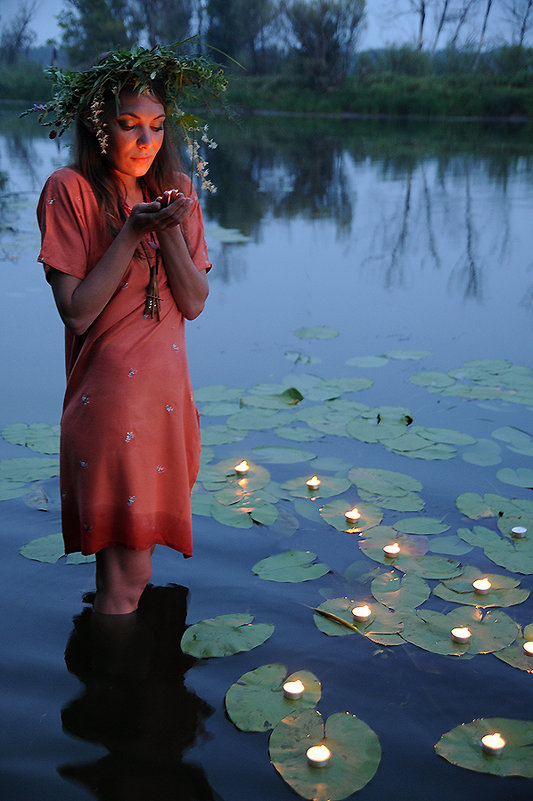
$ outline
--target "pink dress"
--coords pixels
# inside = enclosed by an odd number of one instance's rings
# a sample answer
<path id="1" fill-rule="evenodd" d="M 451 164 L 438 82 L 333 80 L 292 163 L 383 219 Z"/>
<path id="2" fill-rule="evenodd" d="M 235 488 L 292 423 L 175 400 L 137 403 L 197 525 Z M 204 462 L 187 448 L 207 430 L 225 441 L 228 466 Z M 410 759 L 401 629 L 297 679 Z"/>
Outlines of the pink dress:
<path id="1" fill-rule="evenodd" d="M 184 319 L 172 296 L 161 259 L 158 277 L 162 319 L 142 319 L 150 270 L 145 257 L 136 255 L 128 266 L 119 287 L 103 311 L 83 336 L 75 336 L 67 330 L 65 336 L 67 382 L 61 424 L 61 477 L 62 525 L 66 553 L 78 551 L 88 555 L 115 544 L 142 551 L 156 544 L 164 544 L 188 556 L 192 555 L 190 493 L 199 468 L 200 430 L 188 368 L 184 335 Z M 78 171 L 69 167 L 54 172 L 43 188 L 37 212 L 43 240 L 39 259 L 44 265 L 83 279 L 98 262 L 112 242 L 90 185 Z M 193 189 L 195 205 L 181 228 L 197 270 L 211 269 L 205 243 L 202 213 Z M 190 180 L 181 174 L 178 185 L 189 195 Z"/>

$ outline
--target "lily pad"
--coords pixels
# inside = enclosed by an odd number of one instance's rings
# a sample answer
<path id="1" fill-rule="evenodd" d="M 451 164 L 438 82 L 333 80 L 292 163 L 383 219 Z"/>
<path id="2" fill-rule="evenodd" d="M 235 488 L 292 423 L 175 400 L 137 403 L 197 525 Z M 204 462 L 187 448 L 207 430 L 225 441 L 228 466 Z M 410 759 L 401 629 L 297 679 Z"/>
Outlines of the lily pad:
<path id="1" fill-rule="evenodd" d="M 287 351 L 284 353 L 284 357 L 295 364 L 303 364 L 307 365 L 321 363 L 321 358 L 312 356 L 296 351 Z"/>
<path id="2" fill-rule="evenodd" d="M 492 466 L 501 462 L 501 450 L 499 446 L 490 440 L 481 438 L 473 447 L 466 449 L 462 454 L 462 459 L 466 462 L 480 466 Z"/>
<path id="3" fill-rule="evenodd" d="M 226 709 L 231 720 L 241 731 L 268 731 L 289 715 L 307 708 L 314 708 L 319 702 L 321 695 L 321 686 L 319 680 L 313 673 L 303 670 L 288 675 L 284 664 L 269 664 L 257 668 L 244 674 L 229 688 L 225 698 Z M 300 699 L 290 699 L 285 697 L 282 686 L 286 681 L 292 682 L 300 679 L 305 689 Z"/>
<path id="4" fill-rule="evenodd" d="M 417 576 L 406 574 L 402 577 L 398 576 L 394 571 L 379 574 L 372 582 L 371 591 L 376 600 L 388 607 L 399 612 L 411 611 L 426 601 L 431 593 L 429 586 L 424 580 Z"/>
<path id="5" fill-rule="evenodd" d="M 276 428 L 291 423 L 293 419 L 292 413 L 287 411 L 278 411 L 274 409 L 258 408 L 244 408 L 232 415 L 227 420 L 227 425 L 231 428 L 241 431 L 258 430 L 266 430 Z M 207 442 L 204 444 L 215 444 L 217 443 Z"/>
<path id="6" fill-rule="evenodd" d="M 270 758 L 275 768 L 296 793 L 304 798 L 316 801 L 340 801 L 364 787 L 375 775 L 381 759 L 381 749 L 377 734 L 365 723 L 349 713 L 337 713 L 330 716 L 324 725 L 322 717 L 318 711 L 309 709 L 285 718 L 275 727 L 270 737 L 269 748 Z M 331 750 L 331 757 L 327 766 L 319 769 L 308 766 L 306 752 L 310 745 L 325 745 Z"/>
<path id="7" fill-rule="evenodd" d="M 430 545 L 430 550 L 434 553 L 441 554 L 445 554 L 453 556 L 460 556 L 472 551 L 472 546 L 471 546 L 454 535 L 446 535 L 442 536 L 432 537 Z"/>
<path id="8" fill-rule="evenodd" d="M 275 626 L 271 624 L 253 624 L 254 616 L 246 613 L 233 613 L 219 616 L 201 621 L 187 628 L 181 639 L 181 648 L 183 652 L 198 658 L 221 657 L 251 650 L 263 644 L 272 634 Z"/>
<path id="9" fill-rule="evenodd" d="M 221 425 L 202 426 L 201 433 L 202 445 L 209 446 L 213 446 L 225 444 L 229 444 L 240 441 L 245 438 L 246 434 L 224 425 L 220 424 Z"/>
<path id="10" fill-rule="evenodd" d="M 399 635 L 403 628 L 402 615 L 385 607 L 379 603 L 368 603 L 373 613 L 366 621 L 355 621 L 351 611 L 354 607 L 362 605 L 365 601 L 350 599 L 345 597 L 329 599 L 320 604 L 314 611 L 313 619 L 318 629 L 328 636 L 344 636 L 356 633 L 360 634 L 377 643 L 389 646 L 401 645 L 405 642 Z"/>
<path id="11" fill-rule="evenodd" d="M 394 529 L 400 532 L 410 534 L 421 534 L 426 536 L 434 534 L 440 534 L 450 529 L 450 526 L 435 518 L 425 517 L 406 518 L 396 521 L 393 525 Z"/>
<path id="12" fill-rule="evenodd" d="M 485 613 L 477 607 L 461 606 L 454 609 L 446 615 L 430 610 L 417 610 L 416 614 L 405 618 L 401 636 L 407 641 L 425 650 L 435 653 L 459 656 L 465 654 L 488 653 L 500 650 L 515 642 L 519 632 L 517 624 L 501 610 L 491 610 Z M 456 627 L 467 627 L 472 634 L 468 643 L 457 643 L 452 640 L 451 630 Z"/>
<path id="13" fill-rule="evenodd" d="M 285 482 L 281 485 L 283 489 L 287 489 L 292 496 L 300 498 L 326 498 L 341 494 L 347 490 L 350 486 L 350 482 L 346 478 L 330 476 L 320 476 L 321 483 L 318 488 L 311 490 L 308 487 L 306 482 L 312 477 L 308 475 L 307 476 L 291 479 Z"/>
<path id="14" fill-rule="evenodd" d="M 406 423 L 398 421 L 379 420 L 365 417 L 351 419 L 345 426 L 345 434 L 362 442 L 369 443 L 376 443 L 400 438 L 405 434 L 406 428 Z"/>
<path id="15" fill-rule="evenodd" d="M 316 458 L 316 454 L 299 448 L 281 447 L 264 446 L 252 448 L 252 452 L 259 462 L 279 464 L 290 464 L 312 460 Z"/>
<path id="16" fill-rule="evenodd" d="M 272 385 L 267 392 L 263 387 L 255 388 L 252 392 L 241 397 L 241 406 L 253 406 L 268 409 L 279 410 L 294 406 L 298 403 L 303 400 L 303 395 L 294 387 L 285 388 Z"/>
<path id="17" fill-rule="evenodd" d="M 350 358 L 346 361 L 346 365 L 363 368 L 376 368 L 384 366 L 388 363 L 388 359 L 384 356 L 359 356 Z"/>
<path id="18" fill-rule="evenodd" d="M 59 559 L 65 555 L 63 539 L 61 533 L 58 533 L 38 538 L 31 541 L 23 546 L 20 550 L 21 555 L 29 559 L 46 563 L 56 563 Z"/>
<path id="19" fill-rule="evenodd" d="M 235 388 L 229 388 L 223 385 L 213 385 L 200 388 L 194 391 L 195 400 L 198 402 L 217 402 L 232 401 L 240 398 L 244 391 L 243 389 Z"/>
<path id="20" fill-rule="evenodd" d="M 446 580 L 433 589 L 434 594 L 444 600 L 462 604 L 469 604 L 483 608 L 494 607 L 507 607 L 523 603 L 530 595 L 529 590 L 518 588 L 519 581 L 509 576 L 484 572 L 474 566 L 466 565 L 460 577 Z M 490 591 L 485 595 L 481 595 L 475 592 L 472 586 L 473 582 L 482 578 L 487 578 L 491 583 Z"/>
<path id="21" fill-rule="evenodd" d="M 525 488 L 533 488 L 533 470 L 528 468 L 519 468 L 515 470 L 508 468 L 503 468 L 497 472 L 498 479 L 504 483 Z"/>
<path id="22" fill-rule="evenodd" d="M 510 426 L 506 426 L 497 429 L 492 432 L 493 437 L 501 441 L 506 442 L 511 450 L 518 453 L 529 456 L 533 456 L 533 437 L 526 432 Z"/>
<path id="23" fill-rule="evenodd" d="M 404 361 L 407 360 L 419 360 L 427 357 L 431 355 L 431 351 L 423 350 L 393 350 L 385 353 L 384 355 L 390 358 Z"/>
<path id="24" fill-rule="evenodd" d="M 303 426 L 292 425 L 292 426 L 287 425 L 275 429 L 273 433 L 282 438 L 298 442 L 311 442 L 322 438 L 323 434 L 320 432 L 312 430 Z"/>
<path id="25" fill-rule="evenodd" d="M 347 520 L 345 513 L 353 508 L 346 500 L 334 500 L 323 506 L 320 510 L 321 517 L 330 525 L 340 531 L 351 533 L 359 533 L 378 526 L 383 518 L 383 514 L 380 508 L 365 502 L 357 502 L 357 508 L 361 517 L 353 522 Z"/>
<path id="26" fill-rule="evenodd" d="M 482 526 L 474 526 L 473 530 L 460 528 L 457 533 L 464 540 L 475 546 L 482 547 L 486 556 L 495 563 L 512 572 L 528 575 L 533 573 L 533 540 L 529 536 L 523 539 L 513 540 L 500 537 L 497 532 Z"/>
<path id="27" fill-rule="evenodd" d="M 329 572 L 329 567 L 322 563 L 314 563 L 318 556 L 313 552 L 292 550 L 287 552 L 268 557 L 256 563 L 252 568 L 252 572 L 261 578 L 270 581 L 294 583 L 317 579 Z"/>
<path id="28" fill-rule="evenodd" d="M 317 339 L 324 340 L 333 339 L 339 336 L 339 332 L 330 327 L 322 325 L 324 326 L 302 327 L 294 331 L 294 334 L 301 339 Z"/>
<path id="29" fill-rule="evenodd" d="M 448 374 L 436 371 L 428 371 L 411 376 L 409 379 L 414 384 L 419 386 L 426 387 L 429 391 L 436 390 L 438 391 L 443 388 L 451 386 L 456 383 L 456 380 Z"/>
<path id="30" fill-rule="evenodd" d="M 357 467 L 350 470 L 348 476 L 352 482 L 360 489 L 388 497 L 405 495 L 411 492 L 416 492 L 422 489 L 421 483 L 416 479 L 406 474 L 377 468 L 365 468 Z"/>
<path id="31" fill-rule="evenodd" d="M 435 747 L 436 753 L 452 764 L 474 771 L 502 776 L 520 776 L 533 778 L 533 721 L 529 721 L 501 718 L 482 718 L 459 726 L 444 734 Z M 481 738 L 497 731 L 506 742 L 503 752 L 497 755 L 485 753 L 482 748 Z"/>
<path id="32" fill-rule="evenodd" d="M 528 640 L 522 636 L 519 636 L 515 643 L 500 651 L 494 652 L 494 656 L 511 666 L 529 673 L 533 673 L 533 658 L 524 652 L 523 646 Z"/>
<path id="33" fill-rule="evenodd" d="M 59 458 L 23 457 L 3 460 L 0 460 L 0 481 L 16 482 L 19 486 L 22 481 L 25 484 L 34 481 L 47 479 L 59 475 Z"/>
<path id="34" fill-rule="evenodd" d="M 54 426 L 44 423 L 34 423 L 30 424 L 22 423 L 17 423 L 5 427 L 2 431 L 2 437 L 7 441 L 13 444 L 19 444 L 28 447 L 35 451 L 46 454 L 59 454 L 60 436 L 59 426 Z"/>

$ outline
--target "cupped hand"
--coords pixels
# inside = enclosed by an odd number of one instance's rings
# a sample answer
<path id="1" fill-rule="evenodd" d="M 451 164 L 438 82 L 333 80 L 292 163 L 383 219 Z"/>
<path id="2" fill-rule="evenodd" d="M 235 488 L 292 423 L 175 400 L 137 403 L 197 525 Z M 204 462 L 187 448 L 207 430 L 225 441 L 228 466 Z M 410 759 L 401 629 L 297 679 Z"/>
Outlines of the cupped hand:
<path id="1" fill-rule="evenodd" d="M 150 203 L 139 203 L 132 208 L 128 222 L 137 233 L 144 234 L 153 231 L 163 231 L 178 225 L 189 215 L 194 204 L 194 199 L 185 196 L 177 190 L 170 190 Z"/>

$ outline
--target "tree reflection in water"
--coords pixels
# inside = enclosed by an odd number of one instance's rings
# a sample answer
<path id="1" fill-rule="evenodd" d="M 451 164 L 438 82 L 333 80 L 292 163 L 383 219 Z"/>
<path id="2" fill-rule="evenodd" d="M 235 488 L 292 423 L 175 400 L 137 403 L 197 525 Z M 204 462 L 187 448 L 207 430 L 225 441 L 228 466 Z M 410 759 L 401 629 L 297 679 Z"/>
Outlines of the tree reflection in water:
<path id="1" fill-rule="evenodd" d="M 74 619 L 74 629 L 66 646 L 65 659 L 68 670 L 80 679 L 84 686 L 82 695 L 68 703 L 62 710 L 63 729 L 69 734 L 105 746 L 110 754 L 94 762 L 59 767 L 61 777 L 83 784 L 101 801 L 146 801 L 150 799 L 178 799 L 182 801 L 212 801 L 218 797 L 210 788 L 203 771 L 199 766 L 182 762 L 183 755 L 204 732 L 204 721 L 214 710 L 184 685 L 185 674 L 197 660 L 182 653 L 179 644 L 185 628 L 187 589 L 176 584 L 163 587 L 147 587 L 136 615 L 114 616 L 95 615 L 89 607 Z"/>

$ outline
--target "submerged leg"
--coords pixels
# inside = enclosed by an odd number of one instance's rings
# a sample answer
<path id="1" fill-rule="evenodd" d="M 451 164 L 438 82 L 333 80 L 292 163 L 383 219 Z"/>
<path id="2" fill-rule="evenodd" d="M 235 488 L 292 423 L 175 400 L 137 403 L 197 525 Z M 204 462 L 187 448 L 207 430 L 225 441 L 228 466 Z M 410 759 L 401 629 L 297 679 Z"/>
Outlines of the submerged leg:
<path id="1" fill-rule="evenodd" d="M 127 614 L 133 612 L 137 609 L 139 599 L 151 576 L 151 557 L 153 548 L 141 551 L 136 551 L 120 546 L 112 546 L 101 550 L 96 555 L 96 592 L 94 604 L 94 611 L 105 614 Z"/>

